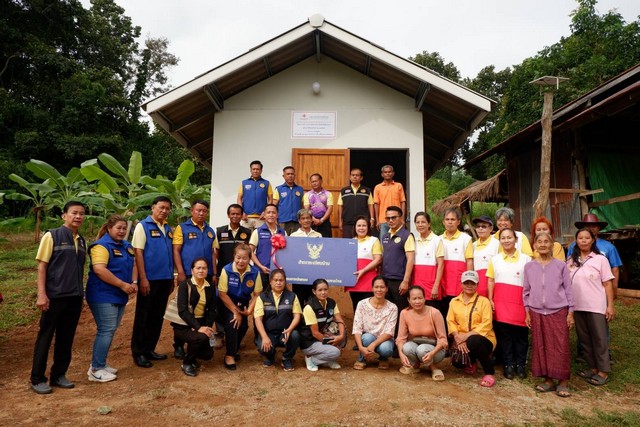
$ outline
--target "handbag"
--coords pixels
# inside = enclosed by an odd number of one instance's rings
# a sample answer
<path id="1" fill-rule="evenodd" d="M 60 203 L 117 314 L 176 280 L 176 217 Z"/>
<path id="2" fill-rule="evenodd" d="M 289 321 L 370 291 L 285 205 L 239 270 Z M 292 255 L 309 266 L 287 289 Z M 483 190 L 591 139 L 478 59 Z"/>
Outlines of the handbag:
<path id="1" fill-rule="evenodd" d="M 454 366 L 461 368 L 468 367 L 471 363 L 471 361 L 468 353 L 465 353 L 459 350 L 457 345 L 454 340 L 451 346 L 450 355 L 451 353 L 451 361 Z M 477 294 L 470 311 L 468 323 L 468 331 L 471 331 L 473 311 L 474 311 L 479 296 Z"/>
<path id="2" fill-rule="evenodd" d="M 180 325 L 187 326 L 187 324 L 179 315 L 177 304 L 178 293 L 177 290 L 175 295 L 168 303 L 163 318 L 173 323 Z M 191 285 L 187 281 L 188 293 L 187 304 L 189 312 L 192 314 L 193 310 L 190 304 L 191 289 Z"/>

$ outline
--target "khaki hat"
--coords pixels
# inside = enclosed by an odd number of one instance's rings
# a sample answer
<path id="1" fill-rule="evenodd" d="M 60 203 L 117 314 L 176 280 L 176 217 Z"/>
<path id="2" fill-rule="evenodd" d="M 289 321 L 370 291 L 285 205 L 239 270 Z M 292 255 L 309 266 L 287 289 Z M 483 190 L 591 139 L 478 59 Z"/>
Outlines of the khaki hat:
<path id="1" fill-rule="evenodd" d="M 461 278 L 461 282 L 463 283 L 467 281 L 471 281 L 478 285 L 479 281 L 479 276 L 477 272 L 472 270 L 470 270 L 462 273 Z"/>

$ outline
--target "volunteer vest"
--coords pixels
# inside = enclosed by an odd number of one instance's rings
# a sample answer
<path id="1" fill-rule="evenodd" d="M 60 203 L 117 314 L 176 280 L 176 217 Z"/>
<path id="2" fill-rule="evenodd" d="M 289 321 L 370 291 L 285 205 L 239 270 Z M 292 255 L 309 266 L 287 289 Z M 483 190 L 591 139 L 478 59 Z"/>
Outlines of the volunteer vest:
<path id="1" fill-rule="evenodd" d="M 488 265 L 491 260 L 498 252 L 500 244 L 498 240 L 494 238 L 488 238 L 489 242 L 478 249 L 478 241 L 473 243 L 474 251 L 474 268 L 479 276 L 479 280 L 477 292 L 480 296 L 488 297 L 488 280 L 486 276 Z"/>
<path id="2" fill-rule="evenodd" d="M 182 267 L 187 276 L 192 275 L 191 266 L 194 260 L 200 257 L 204 257 L 209 265 L 208 272 L 209 275 L 213 275 L 212 262 L 211 263 L 213 253 L 212 246 L 215 239 L 215 231 L 205 222 L 202 230 L 190 219 L 180 225 L 183 236 L 183 242 L 181 250 Z"/>
<path id="3" fill-rule="evenodd" d="M 278 219 L 280 223 L 289 222 L 297 222 L 297 212 L 302 208 L 302 199 L 304 192 L 303 188 L 297 185 L 289 187 L 286 183 L 276 187 L 276 191 L 279 195 L 278 210 Z"/>
<path id="4" fill-rule="evenodd" d="M 235 238 L 229 226 L 227 225 L 216 228 L 216 233 L 219 246 L 218 254 L 217 273 L 221 274 L 223 268 L 228 264 L 233 262 L 234 256 L 233 252 L 238 243 L 249 243 L 251 232 L 248 228 L 239 226 L 235 236 Z"/>
<path id="5" fill-rule="evenodd" d="M 256 280 L 259 273 L 258 268 L 252 265 L 247 265 L 247 270 L 242 278 L 239 273 L 233 270 L 233 264 L 227 264 L 224 268 L 227 274 L 228 280 L 228 287 L 227 294 L 234 303 L 235 304 L 248 305 L 254 292 Z"/>
<path id="6" fill-rule="evenodd" d="M 352 225 L 354 224 L 357 217 L 362 215 L 369 219 L 370 219 L 368 205 L 369 198 L 371 195 L 371 190 L 368 188 L 361 185 L 355 194 L 352 186 L 348 186 L 341 189 L 342 209 L 342 214 L 343 224 Z"/>
<path id="7" fill-rule="evenodd" d="M 382 273 L 383 277 L 387 279 L 398 280 L 402 280 L 405 274 L 406 264 L 407 263 L 404 245 L 411 234 L 406 228 L 402 227 L 392 237 L 390 233 L 385 234 L 382 239 L 383 252 Z"/>
<path id="8" fill-rule="evenodd" d="M 270 259 L 272 247 L 271 243 L 271 239 L 272 235 L 270 229 L 266 223 L 261 226 L 257 228 L 258 238 L 258 244 L 256 248 L 256 255 L 261 264 L 269 268 L 271 264 Z M 283 236 L 287 236 L 285 232 L 282 228 L 278 227 L 277 228 L 276 234 L 282 234 Z"/>
<path id="9" fill-rule="evenodd" d="M 111 273 L 119 279 L 127 283 L 131 283 L 134 263 L 134 250 L 129 242 L 123 241 L 119 243 L 115 241 L 107 233 L 89 247 L 89 255 L 92 248 L 97 245 L 103 246 L 109 252 L 109 257 L 106 267 Z M 117 287 L 104 282 L 94 273 L 93 264 L 90 258 L 90 266 L 86 290 L 86 299 L 88 303 L 96 303 L 127 304 L 129 295 Z"/>
<path id="10" fill-rule="evenodd" d="M 262 214 L 267 204 L 268 196 L 269 181 L 262 178 L 256 180 L 250 178 L 242 181 L 243 192 L 242 195 L 242 204 L 244 211 L 247 215 L 251 215 L 258 216 Z"/>
<path id="11" fill-rule="evenodd" d="M 518 259 L 514 262 L 507 262 L 504 258 L 504 254 L 497 254 L 492 259 L 494 278 L 495 283 L 493 295 L 493 299 L 495 308 L 495 320 L 502 322 L 520 326 L 526 326 L 525 319 L 526 316 L 523 301 L 523 289 L 524 267 L 527 262 L 531 261 L 530 257 L 522 253 L 518 253 Z"/>
<path id="12" fill-rule="evenodd" d="M 170 226 L 164 223 L 164 234 L 158 227 L 150 215 L 140 223 L 144 230 L 146 237 L 146 243 L 143 251 L 143 255 L 146 275 L 148 280 L 168 280 L 173 279 L 174 271 L 172 249 L 172 232 Z"/>
<path id="13" fill-rule="evenodd" d="M 365 241 L 358 240 L 357 261 L 357 270 L 360 270 L 372 262 L 373 258 L 372 250 L 377 238 L 368 235 Z M 364 274 L 358 281 L 354 287 L 345 287 L 345 290 L 352 292 L 372 292 L 372 280 L 377 274 L 376 268 Z"/>
<path id="14" fill-rule="evenodd" d="M 328 298 L 326 307 L 325 309 L 315 295 L 308 300 L 308 305 L 310 305 L 314 312 L 318 323 L 317 322 L 318 329 L 322 332 L 326 325 L 333 322 L 336 303 L 333 299 Z M 314 342 L 318 341 L 313 335 L 309 326 L 305 324 L 302 328 L 301 334 L 300 347 L 301 349 L 305 349 L 311 346 Z"/>
<path id="15" fill-rule="evenodd" d="M 296 294 L 285 289 L 280 298 L 278 305 L 276 306 L 272 290 L 261 294 L 259 297 L 262 300 L 264 308 L 263 324 L 266 332 L 268 333 L 275 334 L 280 333 L 291 325 L 293 318 L 293 306 Z"/>
<path id="16" fill-rule="evenodd" d="M 424 289 L 426 299 L 431 300 L 431 293 L 436 278 L 437 270 L 437 259 L 436 254 L 439 243 L 440 244 L 441 238 L 432 232 L 430 240 L 416 240 L 415 261 L 413 271 L 413 284 Z M 439 287 L 437 299 L 441 299 L 441 287 Z"/>
<path id="17" fill-rule="evenodd" d="M 444 270 L 443 279 L 445 292 L 445 296 L 457 296 L 462 292 L 461 283 L 461 275 L 467 268 L 465 254 L 467 246 L 471 241 L 471 237 L 465 233 L 459 233 L 458 237 L 452 240 L 446 238 L 441 235 L 444 252 Z"/>
<path id="18" fill-rule="evenodd" d="M 53 241 L 53 249 L 52 254 L 47 266 L 46 279 L 46 293 L 48 298 L 57 298 L 83 295 L 83 282 L 84 266 L 86 258 L 86 242 L 82 236 L 78 236 L 78 242 L 77 253 L 74 241 L 73 231 L 64 226 L 51 230 L 50 231 Z"/>

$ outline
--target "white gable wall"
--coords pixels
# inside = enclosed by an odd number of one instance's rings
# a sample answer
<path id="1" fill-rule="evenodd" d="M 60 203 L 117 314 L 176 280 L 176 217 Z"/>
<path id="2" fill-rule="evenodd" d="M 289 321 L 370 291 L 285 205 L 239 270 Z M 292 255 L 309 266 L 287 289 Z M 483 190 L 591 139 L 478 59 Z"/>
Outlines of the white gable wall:
<path id="1" fill-rule="evenodd" d="M 292 162 L 292 148 L 409 149 L 408 165 L 411 184 L 409 190 L 410 212 L 414 213 L 424 209 L 423 141 L 422 114 L 415 109 L 413 100 L 329 58 L 322 57 L 320 64 L 312 57 L 225 101 L 225 109 L 215 116 L 214 142 L 212 165 L 212 189 L 211 224 L 217 226 L 226 224 L 226 206 L 235 202 L 240 182 L 249 177 L 249 162 L 258 159 L 264 164 L 263 175 L 274 187 L 282 183 L 282 168 Z M 337 138 L 333 140 L 291 140 L 291 113 L 295 110 L 320 111 L 337 111 Z M 321 86 L 320 95 L 314 95 L 310 85 L 317 80 Z M 348 184 L 348 176 L 344 176 L 344 184 Z"/>

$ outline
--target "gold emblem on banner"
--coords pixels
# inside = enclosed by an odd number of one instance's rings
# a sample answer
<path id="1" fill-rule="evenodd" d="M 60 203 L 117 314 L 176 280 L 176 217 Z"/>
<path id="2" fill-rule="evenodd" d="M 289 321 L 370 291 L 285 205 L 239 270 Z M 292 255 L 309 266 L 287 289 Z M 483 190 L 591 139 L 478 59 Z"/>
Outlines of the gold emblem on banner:
<path id="1" fill-rule="evenodd" d="M 311 243 L 307 243 L 308 254 L 309 258 L 314 260 L 319 258 L 322 250 L 323 248 L 323 244 L 313 245 Z"/>

